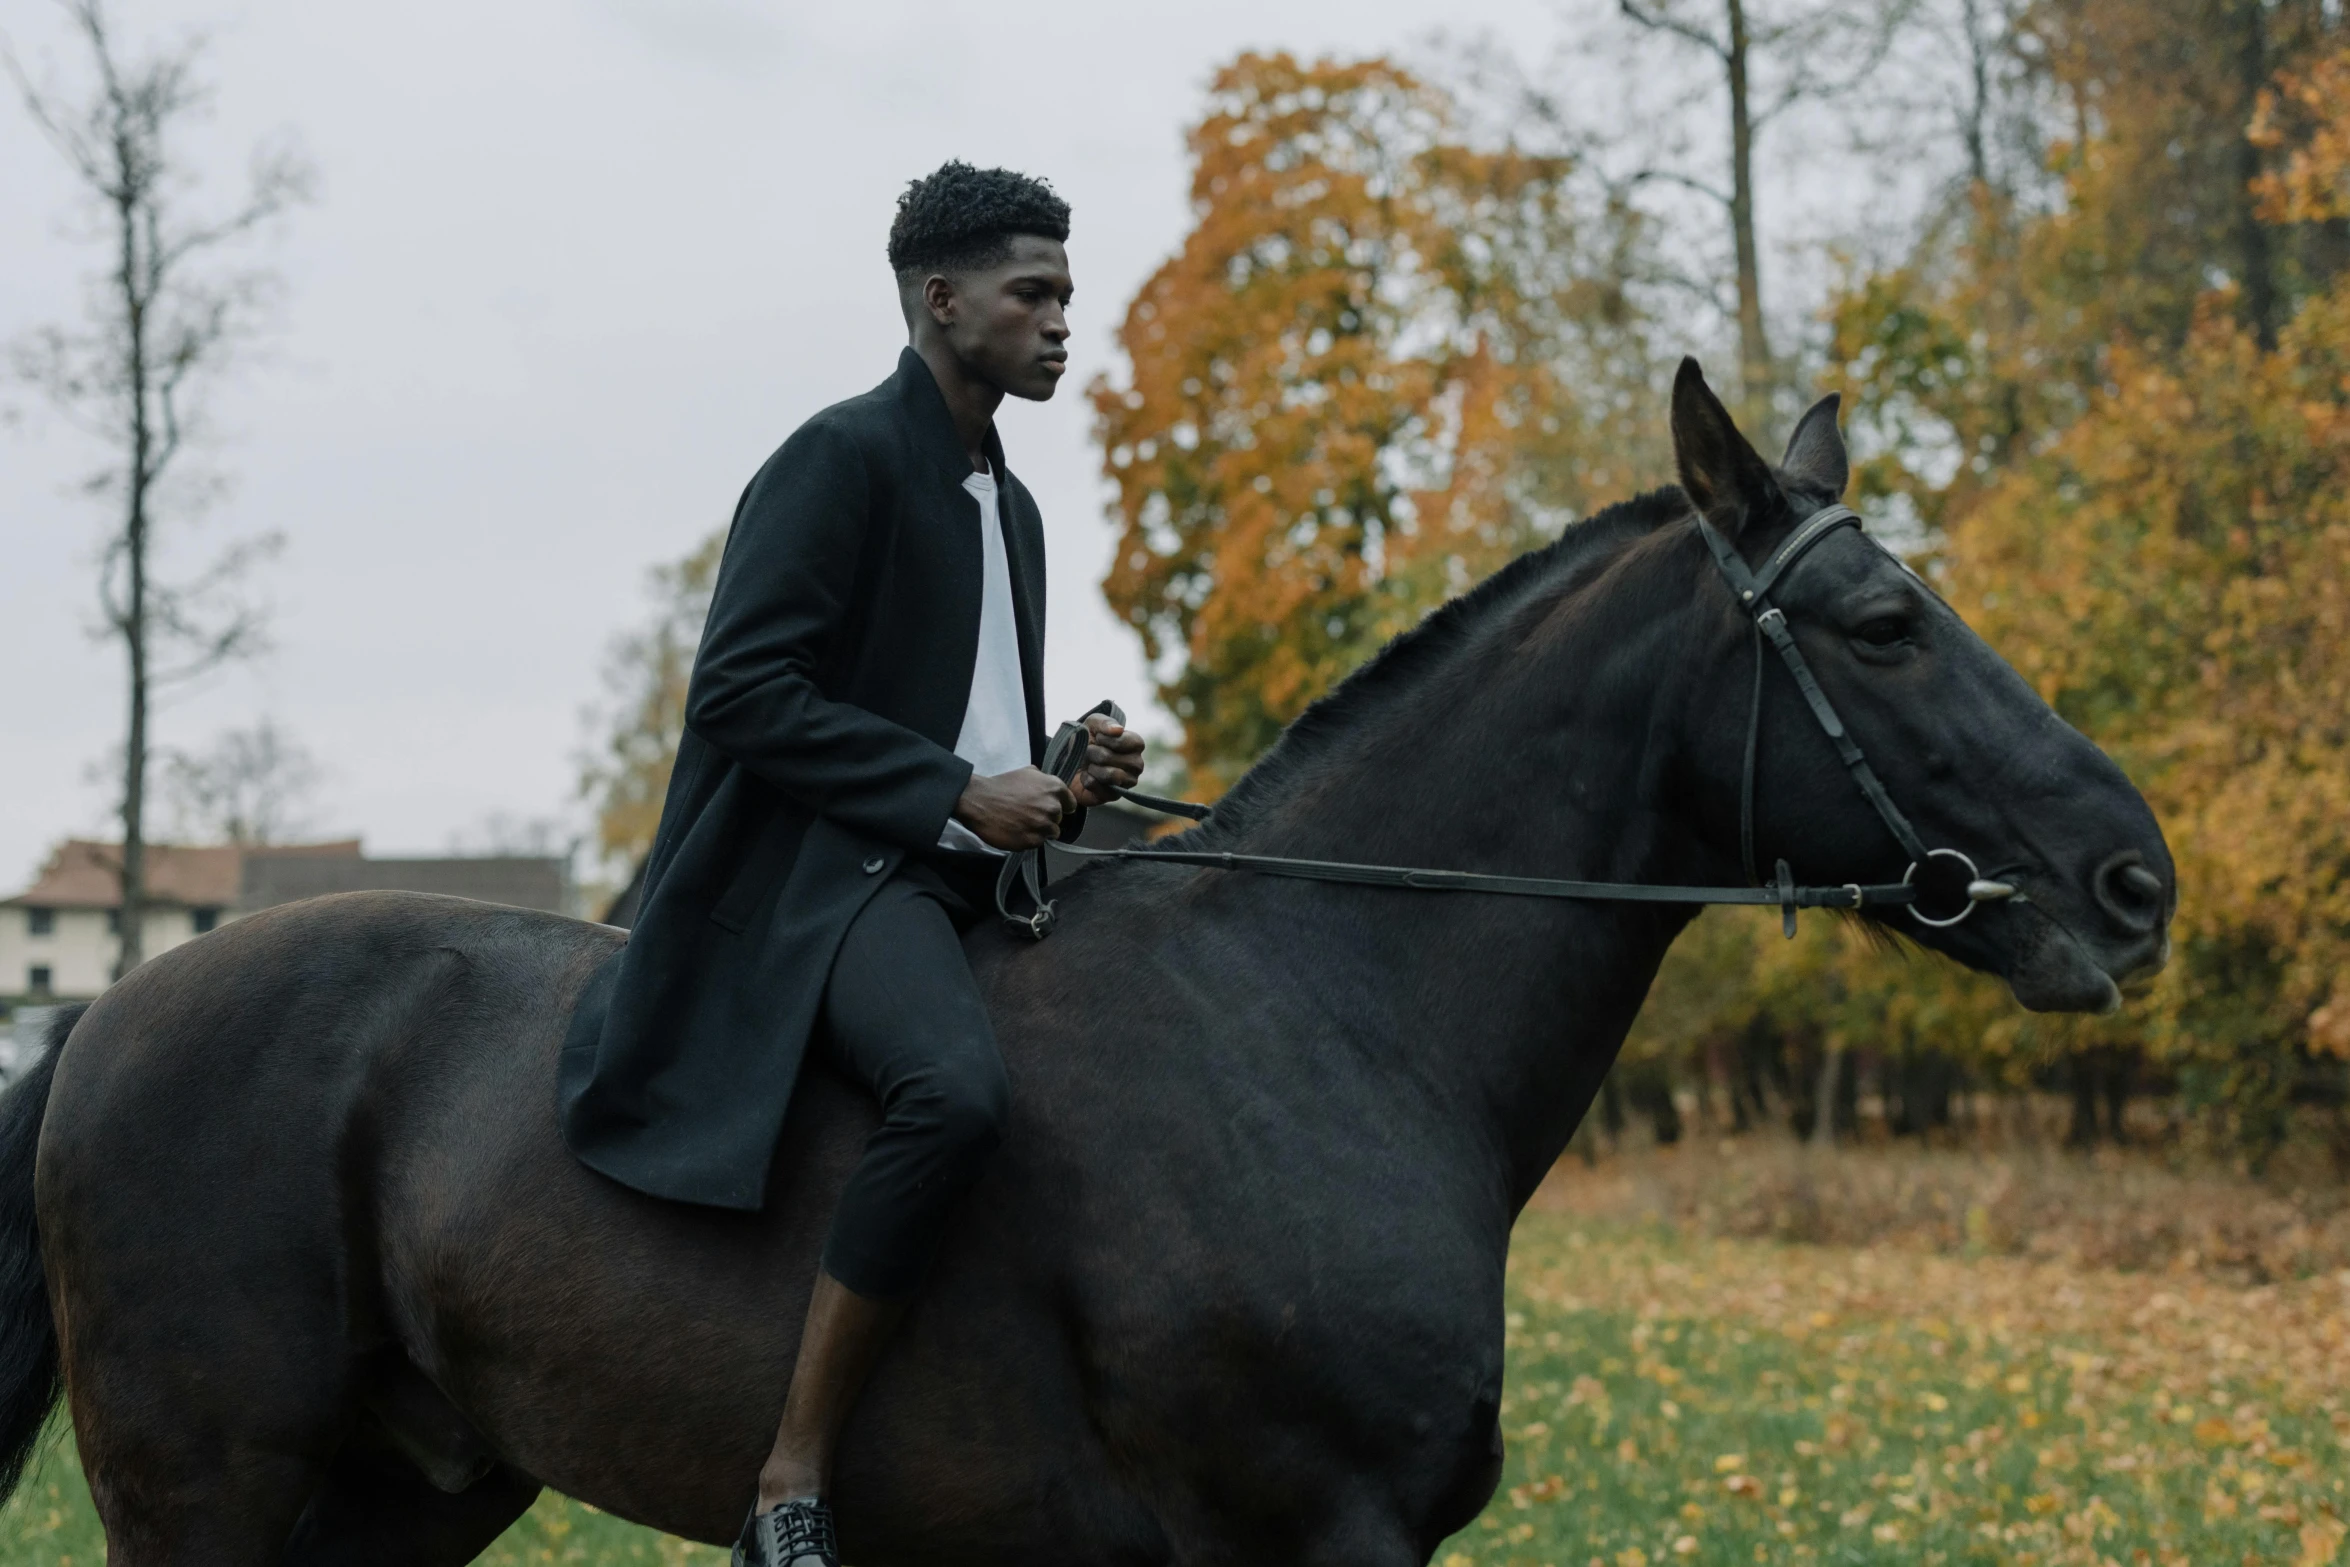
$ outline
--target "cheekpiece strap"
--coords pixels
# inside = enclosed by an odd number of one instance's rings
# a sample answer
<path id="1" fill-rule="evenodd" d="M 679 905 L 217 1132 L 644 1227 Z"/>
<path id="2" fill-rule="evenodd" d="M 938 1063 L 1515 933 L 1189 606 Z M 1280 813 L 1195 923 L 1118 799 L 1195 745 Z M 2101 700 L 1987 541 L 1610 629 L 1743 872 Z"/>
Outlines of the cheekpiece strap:
<path id="1" fill-rule="evenodd" d="M 1719 569 L 1750 614 L 1756 597 L 1755 577 L 1732 543 L 1700 513 L 1696 519 L 1699 532 L 1712 554 Z"/>
<path id="2" fill-rule="evenodd" d="M 1782 612 L 1773 607 L 1757 618 L 1757 625 L 1781 657 L 1822 731 L 1830 740 L 1845 768 L 1895 839 L 1914 862 L 1924 862 L 1926 849 L 1911 823 L 1891 799 L 1821 687 L 1795 641 Z"/>
<path id="3" fill-rule="evenodd" d="M 1841 504 L 1831 504 L 1803 518 L 1758 571 L 1750 570 L 1732 543 L 1700 513 L 1697 526 L 1726 581 L 1757 629 L 1756 680 L 1742 771 L 1740 795 L 1740 843 L 1742 863 L 1751 884 L 1756 881 L 1753 837 L 1753 795 L 1760 721 L 1761 640 L 1766 638 L 1789 671 L 1807 705 L 1865 798 L 1912 861 L 1923 862 L 1927 853 L 1915 829 L 1891 799 L 1808 666 L 1780 610 L 1769 601 L 1769 592 L 1813 546 L 1840 528 L 1864 526 L 1859 513 Z M 1779 888 L 1794 885 L 1783 861 L 1779 867 Z M 1794 904 L 1783 903 L 1791 925 Z"/>

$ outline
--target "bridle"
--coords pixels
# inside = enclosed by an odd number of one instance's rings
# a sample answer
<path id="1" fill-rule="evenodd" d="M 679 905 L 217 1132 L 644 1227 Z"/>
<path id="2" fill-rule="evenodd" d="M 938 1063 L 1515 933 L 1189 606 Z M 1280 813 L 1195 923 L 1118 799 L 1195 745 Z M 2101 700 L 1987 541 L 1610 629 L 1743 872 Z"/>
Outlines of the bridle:
<path id="1" fill-rule="evenodd" d="M 1862 518 L 1850 508 L 1834 502 L 1805 518 L 1757 572 L 1750 571 L 1729 540 L 1700 514 L 1695 522 L 1719 569 L 1754 627 L 1754 675 L 1740 786 L 1741 864 L 1751 884 L 1756 881 L 1753 840 L 1754 801 L 1764 668 L 1762 645 L 1766 637 L 1780 656 L 1809 707 L 1859 789 L 1911 861 L 1902 881 L 1910 886 L 1922 868 L 1939 858 L 1957 862 L 1967 874 L 1967 898 L 1956 913 L 1941 919 L 1925 913 L 1913 898 L 1907 905 L 1912 918 L 1931 928 L 1948 928 L 1965 921 L 1978 903 L 2015 897 L 2013 885 L 1984 879 L 1972 858 L 1953 847 L 1928 848 L 1888 794 L 1811 671 L 1770 591 L 1814 545 L 1846 525 L 1867 536 Z"/>
<path id="2" fill-rule="evenodd" d="M 1892 800 L 1811 671 L 1770 593 L 1818 542 L 1842 527 L 1862 528 L 1860 515 L 1839 503 L 1806 516 L 1758 571 L 1750 570 L 1728 539 L 1700 515 L 1694 521 L 1722 576 L 1753 627 L 1754 675 L 1739 794 L 1741 863 L 1750 885 L 1734 888 L 1598 882 L 1324 861 L 1220 851 L 1131 847 L 1099 850 L 1059 844 L 1060 851 L 1092 860 L 1150 861 L 1335 883 L 1593 901 L 1778 906 L 1791 939 L 1799 908 L 1904 907 L 1920 925 L 1945 929 L 1965 921 L 1979 904 L 2018 896 L 2012 884 L 1984 879 L 1972 858 L 1955 848 L 1929 848 Z M 1765 640 L 1775 649 L 1852 778 L 1911 862 L 1899 883 L 1798 886 L 1786 859 L 1776 861 L 1774 881 L 1763 884 L 1755 871 L 1753 805 L 1759 743 Z M 1050 933 L 1057 919 L 1056 901 L 1049 899 L 1041 849 L 1008 856 L 997 881 L 997 910 L 1009 924 L 1038 940 Z M 1933 916 L 1919 906 L 1918 873 L 1939 858 L 1955 862 L 1967 875 L 1965 903 L 1948 917 Z M 1152 811 L 1207 821 L 1213 808 L 1126 791 L 1121 798 Z M 1010 903 L 1023 890 L 1033 912 L 1017 915 Z M 1112 702 L 1094 709 L 1124 721 Z"/>

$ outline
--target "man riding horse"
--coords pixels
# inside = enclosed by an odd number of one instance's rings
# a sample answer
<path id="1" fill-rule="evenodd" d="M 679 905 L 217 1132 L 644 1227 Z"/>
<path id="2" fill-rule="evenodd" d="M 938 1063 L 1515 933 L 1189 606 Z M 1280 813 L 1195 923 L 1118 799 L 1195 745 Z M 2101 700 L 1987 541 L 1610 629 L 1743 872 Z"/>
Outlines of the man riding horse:
<path id="1" fill-rule="evenodd" d="M 993 417 L 1005 396 L 1049 400 L 1066 370 L 1069 208 L 1044 182 L 950 161 L 902 195 L 888 243 L 910 341 L 888 381 L 809 418 L 759 470 L 738 504 L 689 688 L 685 724 L 631 939 L 606 981 L 609 1009 L 584 1006 L 562 1057 L 562 1122 L 570 1147 L 585 1164 L 638 1191 L 687 1203 L 754 1211 L 766 1202 L 771 1155 L 808 1045 L 875 1096 L 883 1117 L 835 1208 L 780 1425 L 734 1558 L 753 1567 L 838 1567 L 826 1490 L 838 1438 L 869 1371 L 927 1270 L 953 1208 L 999 1144 L 1008 1106 L 1005 1070 L 959 936 L 990 909 L 1002 856 L 1075 835 L 1083 811 L 1138 781 L 1143 740 L 1096 714 L 1084 769 L 1069 786 L 1041 770 L 1045 561 L 1036 502 L 1008 469 Z"/>

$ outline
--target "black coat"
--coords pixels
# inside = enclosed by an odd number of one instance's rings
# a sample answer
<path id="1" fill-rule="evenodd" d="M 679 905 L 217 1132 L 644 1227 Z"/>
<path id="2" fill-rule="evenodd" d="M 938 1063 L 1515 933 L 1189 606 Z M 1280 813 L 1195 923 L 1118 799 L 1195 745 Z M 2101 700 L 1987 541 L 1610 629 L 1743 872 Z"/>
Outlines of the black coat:
<path id="1" fill-rule="evenodd" d="M 769 1164 L 842 933 L 906 854 L 935 845 L 973 769 L 953 753 L 971 688 L 981 608 L 983 559 L 968 459 L 929 367 L 909 348 L 889 381 L 809 418 L 763 466 L 738 503 L 689 687 L 685 726 L 629 944 L 593 985 L 565 1044 L 560 1073 L 561 1124 L 573 1152 L 589 1166 L 647 1194 L 738 1210 L 762 1206 Z M 989 432 L 987 455 L 997 480 L 1034 761 L 1042 752 L 1041 664 L 1045 571 L 1040 514 Z"/>

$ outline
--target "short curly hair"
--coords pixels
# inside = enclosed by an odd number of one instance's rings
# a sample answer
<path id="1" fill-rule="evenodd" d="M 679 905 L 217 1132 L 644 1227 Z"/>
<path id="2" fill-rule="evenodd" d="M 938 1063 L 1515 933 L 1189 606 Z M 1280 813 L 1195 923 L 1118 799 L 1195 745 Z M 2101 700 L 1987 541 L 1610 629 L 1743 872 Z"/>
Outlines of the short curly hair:
<path id="1" fill-rule="evenodd" d="M 900 198 L 888 241 L 888 261 L 902 285 L 931 272 L 973 270 L 995 265 L 1007 258 L 1013 238 L 1028 234 L 1065 242 L 1069 231 L 1070 206 L 1046 182 L 1002 168 L 981 170 L 959 160 L 947 162 L 929 175 L 911 182 Z"/>

